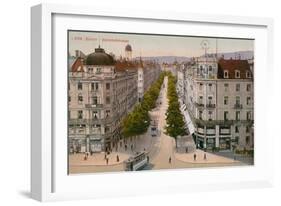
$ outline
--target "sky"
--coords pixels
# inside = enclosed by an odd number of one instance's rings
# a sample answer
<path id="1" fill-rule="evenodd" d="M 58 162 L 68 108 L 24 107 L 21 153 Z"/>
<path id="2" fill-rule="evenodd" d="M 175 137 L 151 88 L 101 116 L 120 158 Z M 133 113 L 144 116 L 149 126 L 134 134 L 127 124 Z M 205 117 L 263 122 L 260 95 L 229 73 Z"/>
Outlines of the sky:
<path id="1" fill-rule="evenodd" d="M 245 51 L 254 51 L 254 40 L 242 39 L 231 39 L 215 38 L 201 37 L 179 36 L 136 34 L 109 33 L 95 32 L 69 31 L 69 51 L 71 55 L 75 55 L 75 50 L 80 50 L 87 55 L 93 52 L 99 45 L 104 48 L 106 53 L 113 53 L 116 57 L 125 56 L 125 45 L 130 44 L 132 48 L 132 56 L 137 57 L 141 56 L 145 57 L 152 56 L 177 56 L 196 57 L 205 54 L 205 49 L 202 48 L 202 41 L 208 42 L 207 53 L 215 53 L 217 48 L 218 53 Z"/>

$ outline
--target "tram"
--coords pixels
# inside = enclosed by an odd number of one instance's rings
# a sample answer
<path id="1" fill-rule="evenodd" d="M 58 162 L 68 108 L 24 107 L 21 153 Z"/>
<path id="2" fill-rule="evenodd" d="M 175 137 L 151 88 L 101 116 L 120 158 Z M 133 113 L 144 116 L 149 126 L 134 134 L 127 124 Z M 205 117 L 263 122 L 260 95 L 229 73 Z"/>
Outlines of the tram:
<path id="1" fill-rule="evenodd" d="M 158 127 L 157 129 L 158 121 L 157 120 L 153 120 L 152 122 L 151 120 L 151 136 L 154 137 L 158 135 Z"/>
<path id="2" fill-rule="evenodd" d="M 148 161 L 149 161 L 147 152 L 138 152 L 133 156 L 128 159 L 129 160 L 124 161 L 124 162 L 125 171 L 135 171 L 140 170 L 145 167 L 148 163 Z"/>

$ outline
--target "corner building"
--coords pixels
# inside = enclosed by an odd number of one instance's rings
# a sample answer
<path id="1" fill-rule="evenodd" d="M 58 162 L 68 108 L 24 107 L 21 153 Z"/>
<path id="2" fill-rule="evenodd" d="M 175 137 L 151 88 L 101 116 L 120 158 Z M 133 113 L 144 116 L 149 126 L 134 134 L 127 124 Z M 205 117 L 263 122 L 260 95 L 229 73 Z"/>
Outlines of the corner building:
<path id="1" fill-rule="evenodd" d="M 117 71 L 115 60 L 100 47 L 84 58 L 78 57 L 71 66 L 69 71 L 68 98 L 68 130 L 69 152 L 94 152 L 107 151 L 113 148 L 121 137 L 120 134 L 120 125 L 122 120 L 127 113 L 133 109 L 138 100 L 137 93 L 137 70 L 127 70 Z"/>
<path id="2" fill-rule="evenodd" d="M 217 148 L 221 150 L 249 149 L 253 149 L 254 145 L 253 123 L 254 123 L 253 117 L 254 107 L 253 102 L 254 98 L 253 88 L 254 84 L 253 77 L 253 64 L 246 60 L 236 59 L 218 59 L 212 55 L 196 58 L 184 66 L 184 90 L 183 101 L 186 105 L 190 116 L 195 127 L 194 137 L 197 147 L 204 149 L 211 150 Z"/>

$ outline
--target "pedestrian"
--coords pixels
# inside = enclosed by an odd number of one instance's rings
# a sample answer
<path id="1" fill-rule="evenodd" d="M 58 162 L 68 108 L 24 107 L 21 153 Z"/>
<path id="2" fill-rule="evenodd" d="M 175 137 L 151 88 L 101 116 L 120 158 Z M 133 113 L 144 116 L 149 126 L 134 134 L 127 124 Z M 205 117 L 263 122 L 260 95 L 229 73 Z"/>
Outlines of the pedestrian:
<path id="1" fill-rule="evenodd" d="M 106 164 L 108 165 L 109 160 L 110 159 L 106 158 Z"/>
<path id="2" fill-rule="evenodd" d="M 207 160 L 207 157 L 205 152 L 204 155 L 204 160 Z"/>
<path id="3" fill-rule="evenodd" d="M 193 158 L 194 156 L 194 161 L 196 161 L 196 153 L 194 153 Z"/>
<path id="4" fill-rule="evenodd" d="M 119 156 L 117 154 L 116 160 L 117 158 L 117 162 L 119 162 Z"/>
<path id="5" fill-rule="evenodd" d="M 125 143 L 125 151 L 127 151 L 127 145 Z"/>
<path id="6" fill-rule="evenodd" d="M 133 151 L 133 143 L 131 146 L 131 151 Z"/>
<path id="7" fill-rule="evenodd" d="M 87 155 L 85 153 L 84 158 L 84 160 L 87 160 Z"/>
<path id="8" fill-rule="evenodd" d="M 169 162 L 171 165 L 171 155 L 169 158 Z"/>
<path id="9" fill-rule="evenodd" d="M 108 158 L 107 157 L 107 154 L 105 152 L 104 159 Z"/>
<path id="10" fill-rule="evenodd" d="M 188 153 L 188 147 L 186 147 L 186 153 Z"/>

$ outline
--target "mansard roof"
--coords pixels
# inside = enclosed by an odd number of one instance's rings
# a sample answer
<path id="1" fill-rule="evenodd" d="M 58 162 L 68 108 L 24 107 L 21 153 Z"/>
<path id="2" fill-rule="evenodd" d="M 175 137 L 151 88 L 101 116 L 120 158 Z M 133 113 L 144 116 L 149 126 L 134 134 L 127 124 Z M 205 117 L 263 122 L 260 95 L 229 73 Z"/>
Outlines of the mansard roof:
<path id="1" fill-rule="evenodd" d="M 250 69 L 250 66 L 247 60 L 235 59 L 220 59 L 218 62 L 218 78 L 220 79 L 224 79 L 224 71 L 228 71 L 228 78 L 226 79 L 236 79 L 235 76 L 235 71 L 239 71 L 240 73 L 240 78 L 238 79 L 248 79 L 249 77 L 247 77 L 247 72 L 250 72 L 250 79 L 251 78 L 253 77 L 252 72 Z"/>

